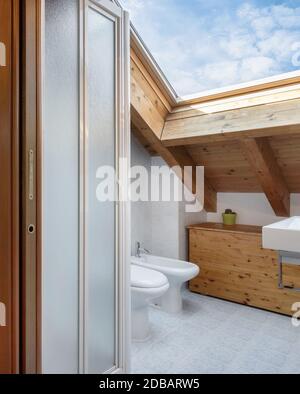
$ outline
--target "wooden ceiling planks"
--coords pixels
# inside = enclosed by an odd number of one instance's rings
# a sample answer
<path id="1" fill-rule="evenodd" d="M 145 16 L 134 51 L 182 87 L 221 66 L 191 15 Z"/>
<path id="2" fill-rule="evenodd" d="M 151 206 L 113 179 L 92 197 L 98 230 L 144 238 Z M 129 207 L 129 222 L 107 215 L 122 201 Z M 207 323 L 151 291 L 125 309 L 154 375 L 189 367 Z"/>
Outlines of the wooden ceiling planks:
<path id="1" fill-rule="evenodd" d="M 178 164 L 182 166 L 187 163 L 205 167 L 206 208 L 215 212 L 216 192 L 265 193 L 276 215 L 285 216 L 289 215 L 289 193 L 300 193 L 300 76 L 272 83 L 257 85 L 253 91 L 251 85 L 240 92 L 226 93 L 212 97 L 197 99 L 190 101 L 178 101 L 176 105 L 170 101 L 151 74 L 151 69 L 144 59 L 145 54 L 141 49 L 138 53 L 132 48 L 131 53 L 131 113 L 134 133 L 150 154 L 158 154 L 170 165 Z"/>
<path id="2" fill-rule="evenodd" d="M 262 192 L 262 190 L 251 167 L 245 158 L 238 142 L 234 140 L 233 142 L 211 143 L 200 145 L 187 146 L 186 148 L 197 165 L 205 166 L 206 175 L 213 187 L 219 192 Z"/>

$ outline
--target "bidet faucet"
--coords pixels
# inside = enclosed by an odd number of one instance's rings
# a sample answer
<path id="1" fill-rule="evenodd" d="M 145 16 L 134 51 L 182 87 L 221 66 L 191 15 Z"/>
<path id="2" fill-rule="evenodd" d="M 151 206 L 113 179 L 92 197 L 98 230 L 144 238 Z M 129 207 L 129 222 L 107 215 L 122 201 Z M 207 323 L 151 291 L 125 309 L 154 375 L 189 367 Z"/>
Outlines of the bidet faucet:
<path id="1" fill-rule="evenodd" d="M 141 247 L 141 243 L 139 242 L 137 242 L 136 255 L 137 258 L 141 258 L 141 254 L 143 253 L 144 254 L 150 254 L 150 252 L 148 250 Z"/>

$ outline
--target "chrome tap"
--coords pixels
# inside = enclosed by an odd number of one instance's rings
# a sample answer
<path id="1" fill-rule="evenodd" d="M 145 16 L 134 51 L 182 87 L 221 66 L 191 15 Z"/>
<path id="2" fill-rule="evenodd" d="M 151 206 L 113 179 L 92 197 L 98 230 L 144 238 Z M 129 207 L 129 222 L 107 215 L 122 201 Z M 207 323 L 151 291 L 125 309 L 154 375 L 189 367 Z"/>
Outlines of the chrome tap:
<path id="1" fill-rule="evenodd" d="M 144 254 L 151 254 L 149 253 L 151 252 L 146 249 L 141 247 L 141 243 L 139 242 L 137 242 L 136 255 L 137 258 L 141 258 L 141 255 Z"/>

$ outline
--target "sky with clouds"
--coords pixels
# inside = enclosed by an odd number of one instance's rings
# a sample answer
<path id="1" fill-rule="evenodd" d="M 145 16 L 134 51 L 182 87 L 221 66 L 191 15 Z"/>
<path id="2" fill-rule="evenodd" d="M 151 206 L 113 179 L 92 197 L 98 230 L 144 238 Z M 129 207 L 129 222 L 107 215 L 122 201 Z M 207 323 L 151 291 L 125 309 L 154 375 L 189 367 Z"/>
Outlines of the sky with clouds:
<path id="1" fill-rule="evenodd" d="M 181 95 L 185 95 L 207 90 L 262 78 L 300 69 L 300 0 L 175 0 L 120 0 L 124 7 L 130 11 L 132 21 L 143 39 L 176 91 Z"/>

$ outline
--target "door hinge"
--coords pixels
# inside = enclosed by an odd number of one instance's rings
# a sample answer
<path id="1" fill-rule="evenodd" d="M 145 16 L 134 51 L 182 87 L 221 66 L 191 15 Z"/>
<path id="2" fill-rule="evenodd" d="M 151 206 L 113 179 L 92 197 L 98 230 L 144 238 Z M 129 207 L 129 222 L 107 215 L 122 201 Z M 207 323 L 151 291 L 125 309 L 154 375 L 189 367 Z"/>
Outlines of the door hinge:
<path id="1" fill-rule="evenodd" d="M 4 43 L 0 42 L 0 67 L 6 67 L 6 47 Z"/>

